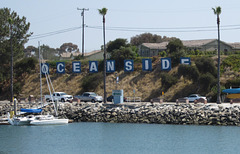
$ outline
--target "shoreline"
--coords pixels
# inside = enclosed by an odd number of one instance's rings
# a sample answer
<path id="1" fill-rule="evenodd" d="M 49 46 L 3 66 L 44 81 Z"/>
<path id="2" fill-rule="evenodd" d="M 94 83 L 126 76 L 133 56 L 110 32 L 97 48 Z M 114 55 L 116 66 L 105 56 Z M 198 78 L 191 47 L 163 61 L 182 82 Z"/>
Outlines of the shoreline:
<path id="1" fill-rule="evenodd" d="M 108 102 L 108 104 L 96 103 L 76 103 L 78 102 L 69 103 L 60 103 L 58 107 L 58 111 L 59 117 L 71 119 L 75 122 L 99 122 L 122 123 L 136 123 L 169 124 L 194 125 L 211 125 L 234 126 L 240 126 L 240 104 L 236 103 L 231 104 L 229 103 L 215 104 L 217 103 L 206 103 L 208 104 L 200 103 L 195 104 L 193 103 L 178 103 L 173 102 L 155 103 L 145 102 L 114 104 Z M 43 110 L 43 114 L 54 114 L 53 105 L 47 105 Z M 6 112 L 6 108 L 3 112 L 4 105 L 10 107 L 10 105 L 6 104 L 0 103 L 0 113 Z"/>

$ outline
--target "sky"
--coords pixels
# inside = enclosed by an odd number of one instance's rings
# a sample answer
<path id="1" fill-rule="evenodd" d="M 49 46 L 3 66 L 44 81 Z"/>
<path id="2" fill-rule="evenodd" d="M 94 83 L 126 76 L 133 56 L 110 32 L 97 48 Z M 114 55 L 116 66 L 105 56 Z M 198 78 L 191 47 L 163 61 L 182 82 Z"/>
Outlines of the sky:
<path id="1" fill-rule="evenodd" d="M 26 47 L 31 45 L 37 47 L 39 42 L 52 48 L 58 48 L 64 43 L 72 43 L 77 45 L 82 53 L 82 18 L 80 9 L 85 8 L 90 10 L 84 12 L 85 25 L 84 38 L 84 52 L 90 52 L 94 50 L 99 50 L 103 44 L 102 18 L 97 9 L 107 8 L 106 21 L 106 42 L 113 41 L 118 38 L 127 39 L 129 43 L 132 37 L 145 33 L 150 33 L 170 37 L 176 37 L 182 40 L 215 39 L 217 39 L 217 28 L 216 15 L 214 15 L 212 8 L 219 6 L 223 9 L 220 18 L 220 27 L 221 31 L 220 36 L 221 40 L 228 43 L 240 42 L 240 21 L 238 16 L 240 13 L 240 0 L 234 0 L 166 0 L 123 0 L 119 1 L 115 0 L 34 0 L 0 0 L 0 4 L 1 8 L 9 8 L 17 13 L 20 17 L 25 16 L 28 22 L 30 22 L 30 28 L 29 32 L 34 32 L 25 46 Z"/>

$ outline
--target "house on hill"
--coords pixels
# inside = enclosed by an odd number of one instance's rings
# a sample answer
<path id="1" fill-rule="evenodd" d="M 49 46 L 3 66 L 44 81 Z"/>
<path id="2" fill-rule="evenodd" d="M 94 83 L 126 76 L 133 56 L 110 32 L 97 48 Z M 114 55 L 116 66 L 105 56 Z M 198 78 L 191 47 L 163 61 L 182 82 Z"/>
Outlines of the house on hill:
<path id="1" fill-rule="evenodd" d="M 105 58 L 103 57 L 104 51 L 100 50 L 94 50 L 94 51 L 86 53 L 85 53 L 84 57 L 86 58 L 84 59 L 91 60 L 102 60 Z M 106 58 L 109 59 L 110 58 L 110 54 L 108 53 L 106 53 Z"/>
<path id="2" fill-rule="evenodd" d="M 143 57 L 151 57 L 156 56 L 160 53 L 158 52 L 166 51 L 167 49 L 167 44 L 170 42 L 163 42 L 161 43 L 144 43 L 139 46 L 139 55 Z"/>
<path id="3" fill-rule="evenodd" d="M 188 48 L 190 50 L 208 51 L 217 51 L 218 49 L 218 40 L 216 39 L 205 39 L 203 40 L 192 40 L 182 41 L 184 46 Z M 226 51 L 231 51 L 233 50 L 232 46 L 222 41 L 220 41 L 220 50 L 223 51 L 228 52 Z"/>
<path id="4" fill-rule="evenodd" d="M 84 58 L 88 60 L 102 60 L 104 59 L 103 54 L 104 52 L 101 50 L 95 50 L 91 52 L 89 52 L 84 54 Z M 64 53 L 60 54 L 60 60 L 74 59 L 74 57 L 76 57 L 80 55 L 83 55 L 79 52 L 72 52 L 74 53 L 66 52 L 62 52 Z M 108 52 L 106 55 L 107 60 L 109 57 L 110 59 L 110 55 Z"/>
<path id="5" fill-rule="evenodd" d="M 240 42 L 237 42 L 233 43 L 227 43 L 233 47 L 233 51 L 240 51 Z"/>
<path id="6" fill-rule="evenodd" d="M 60 54 L 60 60 L 69 60 L 69 59 L 73 60 L 74 58 L 75 57 L 76 57 L 82 53 L 78 52 L 72 52 L 74 53 L 68 52 L 64 52 Z"/>
<path id="7" fill-rule="evenodd" d="M 201 40 L 190 40 L 182 41 L 183 45 L 189 50 L 209 51 L 217 51 L 218 47 L 218 40 L 216 39 L 205 39 Z M 161 43 L 144 43 L 139 46 L 139 55 L 143 57 L 150 57 L 155 56 L 159 54 L 159 52 L 165 51 L 167 50 L 167 46 L 169 42 L 163 42 Z M 220 50 L 225 52 L 232 51 L 234 50 L 234 46 L 230 44 L 220 41 Z M 238 47 L 240 47 L 239 45 Z M 240 46 L 240 43 L 239 44 Z"/>
<path id="8" fill-rule="evenodd" d="M 85 55 L 85 59 L 90 60 L 98 60 L 103 59 L 103 51 L 101 50 L 95 50 L 87 53 L 85 53 L 84 57 Z"/>

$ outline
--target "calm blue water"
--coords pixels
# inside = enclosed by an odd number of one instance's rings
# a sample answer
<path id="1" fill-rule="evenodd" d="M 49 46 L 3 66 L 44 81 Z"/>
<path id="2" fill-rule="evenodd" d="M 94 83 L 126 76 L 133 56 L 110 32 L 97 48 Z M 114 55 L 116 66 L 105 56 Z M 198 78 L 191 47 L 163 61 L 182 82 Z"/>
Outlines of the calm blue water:
<path id="1" fill-rule="evenodd" d="M 224 126 L 216 126 L 172 125 L 148 124 L 130 124 L 96 123 L 72 123 L 72 124 L 53 126 L 0 126 L 0 154 L 11 153 L 23 153 L 46 154 L 44 153 L 71 154 L 77 153 L 86 154 L 110 154 L 114 153 L 131 154 L 144 153 L 148 154 L 155 153 L 172 154 L 170 153 L 184 154 L 188 153 L 195 154 L 197 153 L 202 154 L 209 153 L 213 154 L 230 153 L 240 153 L 240 127 Z"/>

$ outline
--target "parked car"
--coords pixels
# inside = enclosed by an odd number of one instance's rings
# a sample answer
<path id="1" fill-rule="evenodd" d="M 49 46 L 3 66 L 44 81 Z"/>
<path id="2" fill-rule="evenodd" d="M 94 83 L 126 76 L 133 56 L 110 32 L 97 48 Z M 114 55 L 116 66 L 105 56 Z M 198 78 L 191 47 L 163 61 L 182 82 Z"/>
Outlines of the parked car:
<path id="1" fill-rule="evenodd" d="M 73 97 L 75 97 L 81 100 L 81 101 L 88 102 L 92 102 L 92 103 L 96 102 L 100 102 L 100 103 L 103 101 L 103 97 L 102 96 L 98 96 L 96 93 L 92 92 L 84 92 L 81 96 L 79 95 Z"/>
<path id="2" fill-rule="evenodd" d="M 184 98 L 189 100 L 189 102 L 195 102 L 193 101 L 197 100 L 201 98 L 205 100 L 207 100 L 207 98 L 198 94 L 192 94 L 187 97 L 184 97 Z"/>
<path id="3" fill-rule="evenodd" d="M 67 95 L 66 93 L 62 92 L 56 92 L 51 95 L 53 96 L 47 95 L 45 95 L 45 99 L 47 102 L 51 102 L 53 98 L 54 101 L 59 101 L 64 102 L 69 101 L 67 102 L 72 102 L 73 98 L 73 96 L 71 95 Z"/>
<path id="4" fill-rule="evenodd" d="M 113 98 L 113 95 L 109 95 L 111 96 L 107 97 L 107 102 L 112 102 Z M 122 101 L 126 102 L 127 101 L 126 97 L 122 98 L 125 99 Z"/>

